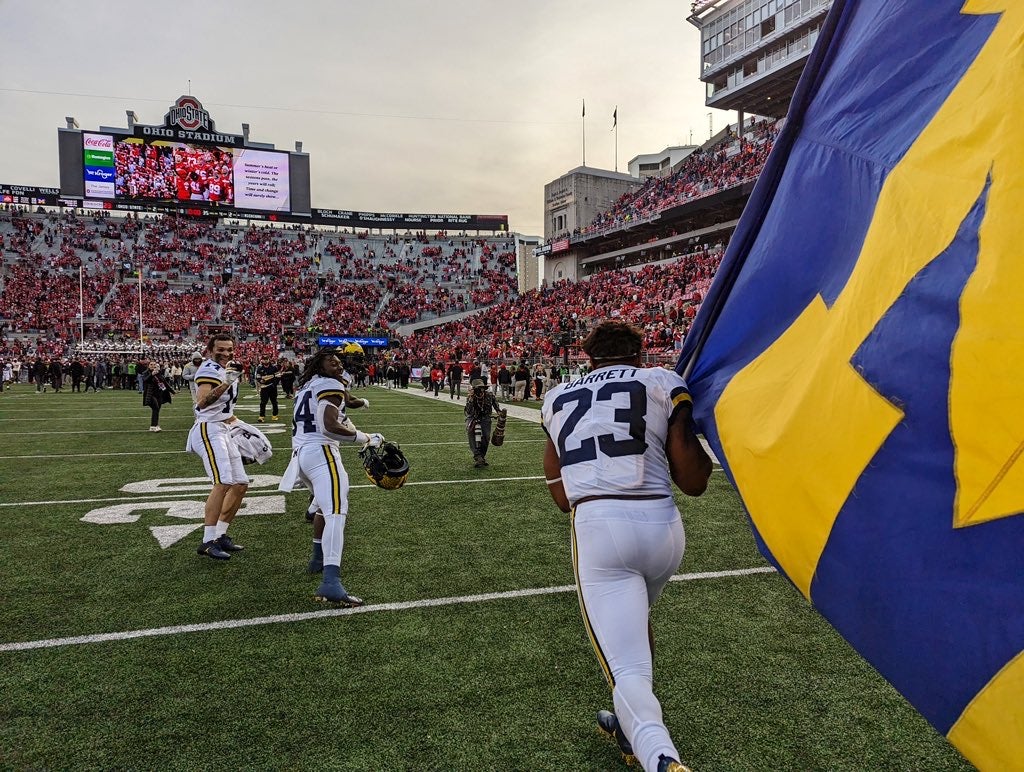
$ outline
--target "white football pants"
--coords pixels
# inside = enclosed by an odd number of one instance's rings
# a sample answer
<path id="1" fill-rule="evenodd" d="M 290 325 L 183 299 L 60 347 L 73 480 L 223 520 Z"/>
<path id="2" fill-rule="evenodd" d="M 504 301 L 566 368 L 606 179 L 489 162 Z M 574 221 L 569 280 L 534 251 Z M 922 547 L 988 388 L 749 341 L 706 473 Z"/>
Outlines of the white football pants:
<path id="1" fill-rule="evenodd" d="M 342 464 L 338 448 L 331 445 L 304 445 L 298 451 L 299 476 L 313 492 L 315 502 L 325 517 L 325 527 L 322 538 L 325 565 L 340 566 L 344 540 L 344 530 L 348 506 L 349 479 Z"/>
<path id="2" fill-rule="evenodd" d="M 645 770 L 657 770 L 660 754 L 680 758 L 662 719 L 661 707 L 653 692 L 653 660 L 648 635 L 649 609 L 680 564 L 685 546 L 685 536 L 680 516 L 672 498 L 653 500 L 601 499 L 580 504 L 574 510 L 572 520 L 572 553 L 581 610 L 587 632 L 613 693 L 614 709 L 621 727 Z"/>
<path id="3" fill-rule="evenodd" d="M 249 477 L 245 471 L 240 452 L 230 436 L 230 425 L 223 422 L 196 422 L 191 429 L 188 436 L 186 451 L 196 454 L 202 458 L 207 475 L 214 484 L 249 484 Z"/>

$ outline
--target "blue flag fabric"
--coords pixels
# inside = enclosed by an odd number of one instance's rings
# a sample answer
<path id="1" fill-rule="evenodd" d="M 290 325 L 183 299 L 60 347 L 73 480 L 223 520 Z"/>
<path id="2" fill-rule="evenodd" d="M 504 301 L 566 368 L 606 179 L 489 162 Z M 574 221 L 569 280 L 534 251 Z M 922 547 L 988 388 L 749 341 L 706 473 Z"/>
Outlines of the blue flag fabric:
<path id="1" fill-rule="evenodd" d="M 1024 7 L 1017 0 L 835 0 L 794 96 L 789 115 L 688 337 L 678 366 L 694 395 L 695 417 L 741 495 L 761 551 L 927 719 L 981 769 L 1024 770 L 1024 258 Z"/>

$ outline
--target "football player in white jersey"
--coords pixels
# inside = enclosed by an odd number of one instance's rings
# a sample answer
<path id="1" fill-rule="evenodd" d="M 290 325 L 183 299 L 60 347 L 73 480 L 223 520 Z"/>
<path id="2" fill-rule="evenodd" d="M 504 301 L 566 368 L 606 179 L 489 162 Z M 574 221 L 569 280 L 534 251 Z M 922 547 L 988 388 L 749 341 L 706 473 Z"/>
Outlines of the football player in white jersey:
<path id="1" fill-rule="evenodd" d="M 200 456 L 213 485 L 205 506 L 203 541 L 197 553 L 220 560 L 228 560 L 231 553 L 244 549 L 241 545 L 235 544 L 226 532 L 240 507 L 249 482 L 240 453 L 230 436 L 230 425 L 237 421 L 232 409 L 238 398 L 240 370 L 228 367 L 234 352 L 234 339 L 228 334 L 217 334 L 210 338 L 206 351 L 207 358 L 202 361 L 194 376 L 194 383 L 196 387 L 195 422 L 189 433 L 186 450 Z"/>
<path id="2" fill-rule="evenodd" d="M 318 352 L 307 361 L 295 397 L 293 417 L 293 458 L 284 479 L 295 476 L 312 490 L 318 511 L 313 522 L 313 553 L 308 570 L 311 574 L 323 571 L 323 579 L 315 594 L 315 599 L 350 606 L 364 605 L 362 600 L 346 591 L 340 580 L 341 560 L 348 507 L 349 480 L 340 458 L 339 443 L 354 443 L 362 446 L 379 447 L 385 442 L 381 434 L 367 434 L 356 428 L 345 412 L 347 408 L 366 407 L 367 401 L 351 396 L 341 360 L 335 350 L 325 349 Z M 282 482 L 282 490 L 290 490 L 292 485 Z"/>
<path id="3" fill-rule="evenodd" d="M 598 726 L 615 738 L 624 756 L 636 755 L 646 772 L 677 772 L 685 769 L 663 721 L 661 707 L 653 692 L 653 640 L 648 611 L 681 563 L 685 542 L 683 526 L 672 496 L 672 481 L 687 495 L 698 496 L 705 490 L 712 468 L 711 460 L 694 433 L 691 417 L 692 402 L 685 381 L 673 371 L 641 367 L 642 333 L 621 321 L 602 321 L 581 345 L 591 360 L 593 372 L 549 390 L 542 405 L 542 424 L 548 436 L 543 465 L 550 493 L 561 510 L 571 513 L 572 551 L 580 607 L 587 633 L 612 691 L 615 712 L 599 711 Z"/>

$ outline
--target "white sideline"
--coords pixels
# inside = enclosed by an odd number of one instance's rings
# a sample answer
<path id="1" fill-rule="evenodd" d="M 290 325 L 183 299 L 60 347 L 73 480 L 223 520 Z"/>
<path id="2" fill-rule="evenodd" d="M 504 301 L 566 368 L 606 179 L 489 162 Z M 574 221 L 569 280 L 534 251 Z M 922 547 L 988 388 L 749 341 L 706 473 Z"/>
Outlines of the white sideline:
<path id="1" fill-rule="evenodd" d="M 356 608 L 332 609 L 216 622 L 171 626 L 147 629 L 0 644 L 0 652 L 10 652 L 127 640 L 138 638 L 173 635 L 285 623 L 308 621 L 357 614 L 428 608 L 563 593 L 576 592 L 576 585 L 565 585 L 553 587 L 538 588 L 392 603 L 373 604 Z M 691 581 L 771 573 L 776 570 L 768 565 L 742 569 L 674 575 L 670 581 Z"/>

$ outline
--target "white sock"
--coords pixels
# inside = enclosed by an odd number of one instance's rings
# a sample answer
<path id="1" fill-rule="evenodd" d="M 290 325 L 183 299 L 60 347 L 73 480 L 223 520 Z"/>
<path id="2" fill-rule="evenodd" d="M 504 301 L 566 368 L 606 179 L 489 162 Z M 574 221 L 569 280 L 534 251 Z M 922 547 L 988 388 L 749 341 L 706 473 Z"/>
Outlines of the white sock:
<path id="1" fill-rule="evenodd" d="M 204 526 L 204 532 L 203 539 L 204 543 L 215 540 L 218 534 L 216 532 L 216 526 Z"/>
<path id="2" fill-rule="evenodd" d="M 346 521 L 346 515 L 325 515 L 325 527 L 322 537 L 322 542 L 324 554 L 324 565 L 340 566 L 344 539 L 344 529 Z"/>
<path id="3" fill-rule="evenodd" d="M 229 523 L 223 520 L 219 520 L 216 526 L 216 536 L 218 537 L 226 533 L 229 527 Z"/>

